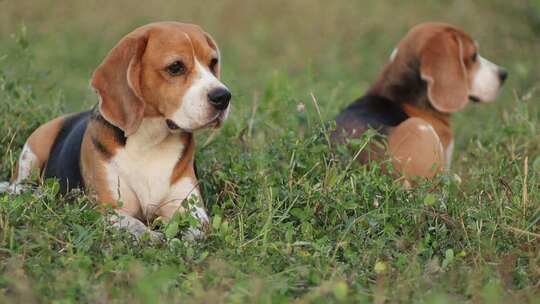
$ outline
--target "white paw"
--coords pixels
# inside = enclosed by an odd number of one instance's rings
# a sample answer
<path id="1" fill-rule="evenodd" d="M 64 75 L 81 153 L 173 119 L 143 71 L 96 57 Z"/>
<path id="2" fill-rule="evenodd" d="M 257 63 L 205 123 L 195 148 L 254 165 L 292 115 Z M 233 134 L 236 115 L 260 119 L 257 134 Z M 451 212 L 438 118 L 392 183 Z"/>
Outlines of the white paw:
<path id="1" fill-rule="evenodd" d="M 165 241 L 166 239 L 164 234 L 159 232 L 157 232 L 149 229 L 145 232 L 148 233 L 151 241 L 154 242 L 161 243 Z"/>
<path id="2" fill-rule="evenodd" d="M 31 188 L 28 186 L 27 186 L 20 184 L 11 184 L 8 191 L 11 193 L 16 194 L 20 194 Z"/>
<path id="3" fill-rule="evenodd" d="M 16 183 L 12 184 L 8 182 L 0 182 L 0 193 L 4 193 L 5 192 L 13 194 L 20 194 L 32 187 L 25 185 Z"/>
<path id="4" fill-rule="evenodd" d="M 204 239 L 208 231 L 210 226 L 209 222 L 209 218 L 204 208 L 196 206 L 191 206 L 191 215 L 199 221 L 199 225 L 196 227 L 191 227 L 183 234 L 182 239 L 186 241 L 198 241 Z"/>
<path id="5" fill-rule="evenodd" d="M 191 209 L 191 215 L 197 219 L 198 219 L 200 223 L 204 226 L 209 224 L 209 218 L 204 208 L 202 208 L 198 206 L 193 206 Z"/>
<path id="6" fill-rule="evenodd" d="M 147 233 L 151 241 L 156 242 L 161 242 L 165 240 L 164 234 L 152 230 L 139 220 L 135 218 L 124 214 L 118 213 L 115 215 L 111 216 L 110 220 L 113 226 L 117 228 L 126 230 L 138 240 L 142 239 Z"/>
<path id="7" fill-rule="evenodd" d="M 185 241 L 193 242 L 203 240 L 206 235 L 206 233 L 202 229 L 190 227 L 184 234 L 183 232 L 182 239 Z"/>

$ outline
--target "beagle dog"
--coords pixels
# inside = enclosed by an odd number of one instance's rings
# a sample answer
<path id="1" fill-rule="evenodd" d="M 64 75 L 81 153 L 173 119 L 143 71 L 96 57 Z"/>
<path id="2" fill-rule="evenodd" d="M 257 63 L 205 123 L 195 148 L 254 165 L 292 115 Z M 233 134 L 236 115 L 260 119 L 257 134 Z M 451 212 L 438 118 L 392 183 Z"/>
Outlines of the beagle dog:
<path id="1" fill-rule="evenodd" d="M 375 147 L 370 151 L 360 152 L 359 159 L 363 162 L 380 159 L 384 156 L 389 156 L 395 169 L 408 180 L 414 177 L 430 178 L 442 171 L 450 168 L 454 141 L 450 121 L 451 114 L 461 110 L 466 106 L 469 100 L 476 102 L 490 102 L 495 100 L 508 75 L 504 69 L 479 56 L 477 43 L 462 30 L 449 24 L 437 23 L 424 23 L 413 28 L 399 43 L 378 78 L 365 95 L 346 108 L 336 119 L 336 129 L 331 136 L 335 143 L 344 144 L 348 139 L 359 138 L 368 128 L 372 128 L 387 136 L 388 144 L 386 149 Z"/>
<path id="2" fill-rule="evenodd" d="M 90 111 L 59 117 L 39 127 L 27 140 L 22 151 L 15 174 L 9 189 L 14 192 L 34 170 L 39 170 L 42 178 L 56 178 L 60 184 L 61 192 L 65 193 L 75 188 L 80 188 L 93 195 L 101 206 L 110 205 L 117 211 L 113 221 L 116 226 L 126 228 L 137 237 L 148 231 L 153 238 L 160 235 L 148 229 L 146 224 L 159 217 L 166 221 L 176 212 L 189 212 L 200 222 L 200 227 L 190 229 L 188 237 L 198 238 L 204 235 L 209 219 L 201 203 L 199 187 L 194 166 L 195 142 L 193 132 L 203 129 L 220 127 L 229 114 L 231 93 L 220 80 L 220 53 L 217 45 L 211 36 L 195 25 L 172 22 L 159 22 L 143 26 L 126 35 L 109 53 L 93 74 L 91 85 L 99 97 L 99 103 Z"/>

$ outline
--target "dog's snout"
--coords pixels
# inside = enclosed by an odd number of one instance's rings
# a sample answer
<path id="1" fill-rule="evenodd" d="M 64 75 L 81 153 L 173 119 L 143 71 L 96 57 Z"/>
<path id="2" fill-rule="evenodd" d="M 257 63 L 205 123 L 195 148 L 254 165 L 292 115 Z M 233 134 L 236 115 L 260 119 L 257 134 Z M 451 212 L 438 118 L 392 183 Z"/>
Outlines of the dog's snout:
<path id="1" fill-rule="evenodd" d="M 228 89 L 222 88 L 218 88 L 214 89 L 208 93 L 208 97 L 210 104 L 214 107 L 219 110 L 223 110 L 227 108 L 229 104 L 231 98 L 231 94 Z"/>
<path id="2" fill-rule="evenodd" d="M 503 68 L 499 68 L 498 75 L 499 73 L 499 78 L 501 81 L 501 83 L 503 83 L 507 80 L 508 76 L 508 74 L 507 70 Z"/>

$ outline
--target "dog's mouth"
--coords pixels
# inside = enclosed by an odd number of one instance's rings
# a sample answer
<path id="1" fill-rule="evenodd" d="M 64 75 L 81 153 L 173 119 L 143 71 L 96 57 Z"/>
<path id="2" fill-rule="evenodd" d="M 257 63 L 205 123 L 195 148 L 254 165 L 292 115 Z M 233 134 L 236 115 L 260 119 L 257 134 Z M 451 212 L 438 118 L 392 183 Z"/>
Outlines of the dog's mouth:
<path id="1" fill-rule="evenodd" d="M 166 123 L 168 128 L 172 131 L 176 131 L 180 130 L 180 128 L 176 123 L 169 119 L 166 119 Z"/>
<path id="2" fill-rule="evenodd" d="M 476 103 L 480 103 L 481 102 L 480 98 L 476 97 L 477 96 L 470 95 L 469 98 L 472 102 Z"/>
<path id="3" fill-rule="evenodd" d="M 181 132 L 179 131 L 191 132 L 208 128 L 217 129 L 222 125 L 226 117 L 226 111 L 220 111 L 220 112 L 216 114 L 213 118 L 203 125 L 194 129 L 187 130 L 187 129 L 180 128 L 174 121 L 170 119 L 166 119 L 166 124 L 168 128 L 171 132 Z"/>

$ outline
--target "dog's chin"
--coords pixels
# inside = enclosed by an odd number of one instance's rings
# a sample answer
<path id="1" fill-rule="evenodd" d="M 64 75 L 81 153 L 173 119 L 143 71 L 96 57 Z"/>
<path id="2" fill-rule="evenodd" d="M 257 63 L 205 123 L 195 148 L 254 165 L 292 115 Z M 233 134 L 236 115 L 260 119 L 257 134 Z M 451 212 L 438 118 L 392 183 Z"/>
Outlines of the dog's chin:
<path id="1" fill-rule="evenodd" d="M 225 112 L 220 112 L 215 118 L 211 120 L 203 127 L 200 129 L 211 129 L 216 130 L 220 128 L 223 124 L 226 118 L 226 116 Z"/>
<path id="2" fill-rule="evenodd" d="M 218 129 L 221 127 L 228 116 L 229 109 L 228 108 L 224 111 L 220 111 L 214 114 L 215 115 L 204 122 L 191 126 L 181 126 L 172 120 L 170 119 L 166 119 L 166 123 L 168 130 L 172 133 L 179 133 L 186 132 L 191 133 L 202 130 L 207 129 L 214 129 L 212 130 Z"/>
<path id="3" fill-rule="evenodd" d="M 222 111 L 221 111 L 212 119 L 200 129 L 211 129 L 216 130 L 220 128 L 221 128 L 228 116 L 230 107 Z"/>
<path id="4" fill-rule="evenodd" d="M 210 127 L 212 129 L 216 130 L 222 127 L 223 123 L 224 123 L 224 119 L 222 118 L 220 118 L 216 120 Z"/>

